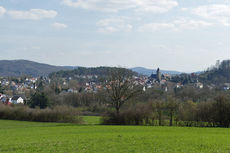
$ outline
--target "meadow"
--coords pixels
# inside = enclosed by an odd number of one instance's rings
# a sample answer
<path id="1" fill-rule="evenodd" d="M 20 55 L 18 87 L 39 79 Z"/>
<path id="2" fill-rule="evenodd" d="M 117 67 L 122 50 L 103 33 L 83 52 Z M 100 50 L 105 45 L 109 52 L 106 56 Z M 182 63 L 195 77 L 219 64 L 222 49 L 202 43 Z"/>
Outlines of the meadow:
<path id="1" fill-rule="evenodd" d="M 0 152 L 13 153 L 41 152 L 52 153 L 56 152 L 65 153 L 73 152 L 86 153 L 136 153 L 180 153 L 196 153 L 200 152 L 205 153 L 221 153 L 230 152 L 230 129 L 226 128 L 205 128 L 171 127 L 137 126 L 113 126 L 95 125 L 99 122 L 99 117 L 83 117 L 90 125 L 80 125 L 61 123 L 44 123 L 2 120 L 0 120 Z"/>
<path id="2" fill-rule="evenodd" d="M 99 116 L 80 116 L 83 118 L 84 124 L 89 125 L 99 125 L 101 122 L 101 117 Z"/>

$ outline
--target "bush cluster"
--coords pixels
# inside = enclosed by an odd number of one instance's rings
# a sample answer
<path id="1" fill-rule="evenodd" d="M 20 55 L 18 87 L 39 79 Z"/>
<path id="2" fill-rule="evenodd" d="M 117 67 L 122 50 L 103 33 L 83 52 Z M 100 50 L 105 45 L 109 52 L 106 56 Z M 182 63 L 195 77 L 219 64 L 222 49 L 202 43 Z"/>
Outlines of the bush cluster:
<path id="1" fill-rule="evenodd" d="M 123 109 L 118 115 L 116 112 L 110 111 L 112 112 L 107 112 L 103 117 L 103 124 L 109 124 L 114 125 L 112 124 L 119 125 L 143 125 L 150 124 L 149 119 L 150 121 L 152 111 L 151 107 L 148 107 L 151 105 L 145 104 L 139 104 L 131 106 L 130 106 L 125 109 Z"/>
<path id="2" fill-rule="evenodd" d="M 221 95 L 216 97 L 214 101 L 196 103 L 191 101 L 181 102 L 176 102 L 172 100 L 166 101 L 155 101 L 145 104 L 137 104 L 133 106 L 127 108 L 123 108 L 119 113 L 114 112 L 110 112 L 106 114 L 103 118 L 103 124 L 130 125 L 157 125 L 161 126 L 165 125 L 176 126 L 190 126 L 205 127 L 203 126 L 210 127 L 230 127 L 230 100 L 226 95 Z"/>
<path id="3" fill-rule="evenodd" d="M 77 123 L 81 123 L 82 120 L 81 119 L 79 116 L 79 111 L 75 108 L 67 106 L 57 106 L 52 109 L 51 108 L 41 109 L 38 108 L 34 109 L 30 108 L 26 106 L 7 106 L 3 104 L 0 104 L 0 119 L 14 120 L 29 121 L 48 122 L 64 122 Z"/>

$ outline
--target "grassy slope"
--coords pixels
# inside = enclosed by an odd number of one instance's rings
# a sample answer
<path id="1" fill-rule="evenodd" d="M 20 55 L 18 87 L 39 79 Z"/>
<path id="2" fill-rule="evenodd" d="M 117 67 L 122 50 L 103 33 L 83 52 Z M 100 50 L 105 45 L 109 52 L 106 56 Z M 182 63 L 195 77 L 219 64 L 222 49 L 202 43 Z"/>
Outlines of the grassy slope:
<path id="1" fill-rule="evenodd" d="M 107 153 L 118 152 L 122 153 L 126 152 L 138 152 L 142 153 L 147 152 L 165 153 L 180 152 L 186 153 L 199 152 L 230 152 L 230 129 L 212 128 L 196 128 L 164 127 L 136 126 L 100 126 L 102 125 L 92 126 L 87 125 L 81 126 L 68 124 L 46 123 L 21 122 L 17 121 L 0 121 L 0 152 L 75 152 L 82 152 L 86 153 L 90 152 Z"/>

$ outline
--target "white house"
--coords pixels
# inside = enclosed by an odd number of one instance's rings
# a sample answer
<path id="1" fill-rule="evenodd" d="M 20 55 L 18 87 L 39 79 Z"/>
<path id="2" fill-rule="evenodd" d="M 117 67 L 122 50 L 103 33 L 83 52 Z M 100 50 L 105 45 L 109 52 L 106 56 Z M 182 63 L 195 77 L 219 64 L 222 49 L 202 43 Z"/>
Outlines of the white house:
<path id="1" fill-rule="evenodd" d="M 204 85 L 202 83 L 198 82 L 197 84 L 196 82 L 196 87 L 202 89 L 203 89 Z"/>
<path id="2" fill-rule="evenodd" d="M 11 103 L 16 104 L 24 104 L 24 99 L 20 96 L 13 96 L 10 101 Z"/>

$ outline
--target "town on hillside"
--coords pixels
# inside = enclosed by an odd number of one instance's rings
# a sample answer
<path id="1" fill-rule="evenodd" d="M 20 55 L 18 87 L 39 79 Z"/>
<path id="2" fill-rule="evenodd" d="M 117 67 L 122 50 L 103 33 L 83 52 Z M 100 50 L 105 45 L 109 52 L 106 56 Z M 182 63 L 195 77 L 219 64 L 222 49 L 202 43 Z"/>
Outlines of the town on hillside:
<path id="1" fill-rule="evenodd" d="M 96 93 L 100 90 L 102 90 L 109 85 L 97 78 L 101 76 L 89 74 L 91 75 L 75 75 L 75 78 L 70 77 L 68 76 L 59 78 L 41 77 L 0 77 L 0 102 L 7 104 L 23 104 L 29 101 L 31 94 L 35 92 L 39 86 L 50 86 L 51 88 L 55 88 L 56 93 L 60 95 L 71 93 L 77 94 L 80 93 Z M 210 89 L 214 89 L 216 85 L 212 84 L 205 84 L 199 81 L 198 75 L 194 73 L 190 75 L 190 80 L 187 84 L 184 80 L 177 80 L 178 76 L 176 75 L 162 74 L 159 67 L 156 72 L 151 74 L 150 76 L 140 75 L 134 75 L 132 80 L 134 84 L 138 86 L 142 86 L 144 92 L 149 89 L 154 88 L 160 89 L 164 92 L 175 91 L 175 89 L 179 89 L 186 85 L 192 86 L 198 90 L 206 87 Z M 225 90 L 230 90 L 230 83 L 225 83 L 222 89 Z"/>

